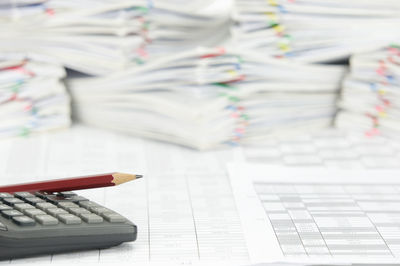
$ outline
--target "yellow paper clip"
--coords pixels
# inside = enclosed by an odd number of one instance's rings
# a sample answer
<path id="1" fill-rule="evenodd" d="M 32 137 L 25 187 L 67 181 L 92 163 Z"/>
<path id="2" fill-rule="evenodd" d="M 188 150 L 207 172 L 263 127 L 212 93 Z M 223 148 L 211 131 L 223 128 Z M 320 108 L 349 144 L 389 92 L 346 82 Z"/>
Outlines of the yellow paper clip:
<path id="1" fill-rule="evenodd" d="M 274 23 L 277 23 L 278 19 L 278 15 L 277 17 L 276 13 L 272 12 L 265 12 L 265 14 L 270 21 Z"/>
<path id="2" fill-rule="evenodd" d="M 273 27 L 273 28 L 277 34 L 279 34 L 283 32 L 284 31 L 284 27 L 281 25 L 277 25 Z"/>
<path id="3" fill-rule="evenodd" d="M 236 76 L 237 74 L 237 72 L 233 70 L 228 70 L 227 72 L 233 76 Z"/>
<path id="4" fill-rule="evenodd" d="M 278 6 L 278 4 L 276 0 L 267 0 L 268 4 L 272 6 Z"/>
<path id="5" fill-rule="evenodd" d="M 378 113 L 379 117 L 383 118 L 387 117 L 387 113 L 383 111 L 382 111 Z"/>

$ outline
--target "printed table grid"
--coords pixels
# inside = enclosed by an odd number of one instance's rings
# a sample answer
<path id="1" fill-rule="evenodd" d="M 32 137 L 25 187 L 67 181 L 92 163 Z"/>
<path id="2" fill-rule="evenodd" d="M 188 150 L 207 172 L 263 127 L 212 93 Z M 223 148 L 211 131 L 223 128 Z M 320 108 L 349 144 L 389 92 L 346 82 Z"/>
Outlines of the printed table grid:
<path id="1" fill-rule="evenodd" d="M 348 184 L 292 184 L 255 182 L 254 187 L 268 217 L 284 256 L 323 256 L 334 257 L 359 255 L 364 256 L 400 257 L 400 185 Z"/>

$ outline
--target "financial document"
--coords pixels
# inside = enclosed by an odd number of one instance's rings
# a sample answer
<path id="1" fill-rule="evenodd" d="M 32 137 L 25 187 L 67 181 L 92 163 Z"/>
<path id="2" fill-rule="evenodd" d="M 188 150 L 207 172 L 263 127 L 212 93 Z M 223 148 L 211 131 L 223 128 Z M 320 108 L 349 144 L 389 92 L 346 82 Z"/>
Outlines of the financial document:
<path id="1" fill-rule="evenodd" d="M 117 261 L 120 265 L 125 264 L 153 262 L 157 263 L 192 264 L 200 262 L 229 262 L 242 265 L 248 263 L 248 254 L 225 166 L 226 162 L 233 159 L 232 151 L 199 152 L 182 147 L 134 138 L 80 126 L 75 126 L 71 130 L 40 135 L 29 138 L 0 141 L 0 185 L 46 179 L 116 171 L 143 174 L 144 178 L 116 187 L 77 191 L 79 194 L 116 211 L 125 216 L 138 226 L 138 237 L 136 241 L 108 249 L 69 253 L 14 260 L 10 263 L 76 263 L 112 263 Z"/>
<path id="2" fill-rule="evenodd" d="M 367 162 L 375 162 L 374 168 L 389 168 L 390 158 L 396 161 L 399 144 L 382 138 L 368 139 L 360 139 L 358 144 L 348 142 L 357 140 L 337 131 L 321 132 L 312 136 L 304 135 L 289 140 L 278 138 L 252 146 L 205 152 L 200 152 L 179 146 L 135 138 L 92 128 L 76 125 L 71 130 L 48 133 L 27 138 L 19 138 L 0 141 L 0 185 L 116 171 L 143 174 L 145 178 L 113 188 L 105 188 L 79 191 L 79 194 L 99 203 L 120 213 L 138 225 L 139 231 L 137 241 L 108 249 L 68 253 L 7 261 L 0 264 L 19 263 L 59 264 L 64 263 L 72 264 L 111 263 L 117 260 L 122 264 L 142 263 L 203 264 L 245 265 L 256 261 L 254 255 L 260 247 L 247 240 L 250 229 L 258 234 L 252 227 L 242 223 L 243 215 L 241 202 L 235 202 L 239 194 L 232 187 L 226 168 L 226 163 L 261 162 L 268 165 L 317 167 L 322 165 L 307 163 L 317 156 L 324 162 L 329 162 L 329 167 L 342 167 L 349 165 L 358 168 L 367 168 L 364 162 L 373 155 L 375 159 Z M 281 246 L 276 246 L 276 252 L 271 252 L 275 245 L 271 245 L 268 252 L 270 261 L 279 261 L 280 255 L 274 260 L 272 254 L 282 254 Z M 247 211 L 256 210 L 260 202 L 246 203 Z M 335 162 L 326 159 L 328 155 L 336 158 Z M 314 152 L 311 157 L 304 155 L 310 152 Z M 354 155 L 355 150 L 364 155 Z M 271 158 L 278 150 L 278 157 Z"/>
<path id="3" fill-rule="evenodd" d="M 369 263 L 400 262 L 400 179 L 400 171 L 389 170 L 369 171 L 356 170 L 346 171 L 319 168 L 305 169 L 268 167 L 264 165 L 246 164 L 232 164 L 229 168 L 232 185 L 236 201 L 243 225 L 252 261 L 273 261 L 320 262 L 338 263 L 342 262 Z"/>

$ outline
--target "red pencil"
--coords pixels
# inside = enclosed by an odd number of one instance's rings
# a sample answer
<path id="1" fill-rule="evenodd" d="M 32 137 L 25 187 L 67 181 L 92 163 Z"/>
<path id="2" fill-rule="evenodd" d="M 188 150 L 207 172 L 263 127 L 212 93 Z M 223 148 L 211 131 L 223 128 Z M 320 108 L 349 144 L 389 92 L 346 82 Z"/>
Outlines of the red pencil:
<path id="1" fill-rule="evenodd" d="M 137 179 L 142 177 L 142 175 L 136 175 L 120 173 L 111 173 L 107 174 L 104 174 L 60 179 L 51 180 L 20 184 L 4 186 L 0 187 L 0 192 L 8 192 L 10 193 L 22 191 L 31 191 L 58 192 L 76 190 L 95 188 L 118 185 L 123 183 Z"/>

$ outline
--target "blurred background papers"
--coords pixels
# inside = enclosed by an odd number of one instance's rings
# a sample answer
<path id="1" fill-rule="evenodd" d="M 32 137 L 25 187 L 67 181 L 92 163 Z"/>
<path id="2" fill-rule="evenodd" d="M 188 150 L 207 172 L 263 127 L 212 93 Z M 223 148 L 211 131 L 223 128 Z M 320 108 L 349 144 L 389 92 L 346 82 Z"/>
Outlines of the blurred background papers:
<path id="1" fill-rule="evenodd" d="M 9 1 L 1 6 L 1 21 L 3 25 L 0 30 L 2 37 L 0 45 L 0 50 L 7 52 L 37 53 L 53 57 L 68 68 L 92 75 L 104 75 L 131 65 L 141 64 L 151 58 L 177 51 L 204 45 L 215 45 L 228 37 L 230 9 L 225 1 L 193 1 L 188 2 L 159 0 L 155 1 L 127 0 L 112 1 L 108 0 L 74 0 L 68 1 L 56 0 L 46 1 Z"/>
<path id="2" fill-rule="evenodd" d="M 363 0 L 343 1 L 291 0 L 235 0 L 182 1 L 73 0 L 15 0 L 0 3 L 0 50 L 1 54 L 17 56 L 28 68 L 48 66 L 52 74 L 28 75 L 15 66 L 2 68 L 5 75 L 11 79 L 2 87 L 4 92 L 0 108 L 11 106 L 26 118 L 23 123 L 1 117 L 3 130 L 13 135 L 27 128 L 27 116 L 37 122 L 28 128 L 64 127 L 69 124 L 68 96 L 59 80 L 65 76 L 63 67 L 67 68 L 66 84 L 71 95 L 74 117 L 84 123 L 138 136 L 170 142 L 198 149 L 207 149 L 242 143 L 255 143 L 275 135 L 292 134 L 332 126 L 338 105 L 342 110 L 336 120 L 337 126 L 371 135 L 383 132 L 394 134 L 399 130 L 396 79 L 399 50 L 397 46 L 381 49 L 400 38 L 399 24 L 400 2 L 392 0 L 374 2 Z M 42 108 L 28 114 L 20 102 L 22 98 Z M 22 97 L 22 91 L 31 83 L 35 85 Z M 349 74 L 345 61 L 352 54 Z M 23 78 L 24 86 L 16 90 L 12 84 L 20 84 Z M 42 91 L 48 89 L 45 100 Z M 45 81 L 36 81 L 39 76 Z M 338 100 L 343 83 L 343 90 Z"/>
<path id="3" fill-rule="evenodd" d="M 16 55 L 0 53 L 0 137 L 6 137 L 20 135 L 26 135 L 32 132 L 37 132 L 51 129 L 68 127 L 71 123 L 70 114 L 70 98 L 66 91 L 65 86 L 60 80 L 65 77 L 65 70 L 60 64 Z"/>
<path id="4" fill-rule="evenodd" d="M 258 54 L 233 50 L 203 48 L 179 53 L 137 67 L 114 73 L 106 77 L 70 79 L 69 85 L 74 101 L 73 106 L 76 111 L 76 118 L 88 124 L 161 140 L 166 140 L 200 149 L 214 148 L 227 143 L 234 145 L 241 141 L 251 141 L 296 129 L 328 127 L 331 123 L 336 110 L 335 104 L 339 91 L 341 79 L 347 69 L 342 66 L 315 65 L 309 66 L 288 62 L 272 58 L 260 58 Z"/>
<path id="5" fill-rule="evenodd" d="M 370 136 L 378 135 L 382 134 L 391 137 L 399 136 L 400 130 L 400 84 L 399 80 L 400 76 L 400 53 L 399 46 L 393 45 L 368 53 L 356 54 L 352 56 L 350 62 L 351 70 L 344 81 L 339 106 L 342 109 L 336 119 L 336 126 L 354 131 L 364 131 Z"/>
<path id="6" fill-rule="evenodd" d="M 400 2 L 393 0 L 374 1 L 362 0 L 326 0 L 322 1 L 316 0 L 236 0 L 233 18 L 237 23 L 233 30 L 233 38 L 238 47 L 245 50 L 250 49 L 260 51 L 264 54 L 287 57 L 300 62 L 330 62 L 344 59 L 356 52 L 368 51 L 374 48 L 378 48 L 398 40 L 400 36 L 397 25 L 399 25 Z"/>

